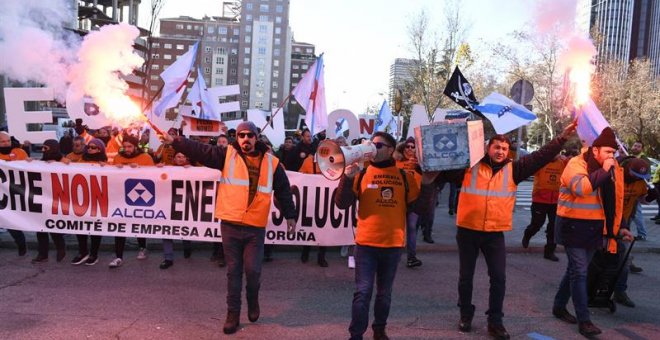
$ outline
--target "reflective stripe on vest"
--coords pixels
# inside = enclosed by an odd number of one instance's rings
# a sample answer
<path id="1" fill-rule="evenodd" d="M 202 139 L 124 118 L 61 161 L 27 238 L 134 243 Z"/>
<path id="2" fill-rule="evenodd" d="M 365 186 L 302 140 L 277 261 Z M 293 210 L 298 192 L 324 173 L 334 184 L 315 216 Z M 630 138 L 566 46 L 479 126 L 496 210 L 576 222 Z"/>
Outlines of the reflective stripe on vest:
<path id="1" fill-rule="evenodd" d="M 486 164 L 480 163 L 467 170 L 463 182 L 459 198 L 457 216 L 457 225 L 461 227 L 479 231 L 492 232 L 509 231 L 512 227 L 512 215 L 517 187 L 512 177 L 512 163 L 507 164 L 497 172 L 493 172 L 492 168 Z"/>
<path id="2" fill-rule="evenodd" d="M 476 188 L 477 184 L 477 179 L 479 170 L 479 166 L 474 166 L 471 171 L 471 178 L 470 187 L 461 187 L 461 192 L 482 196 L 499 197 L 514 197 L 516 193 L 514 192 L 510 192 L 507 190 L 510 178 L 509 169 L 508 165 L 502 169 L 503 173 L 503 177 L 502 186 L 499 191 L 494 191 L 479 189 Z"/>
<path id="3" fill-rule="evenodd" d="M 249 187 L 249 179 L 241 179 L 235 178 L 235 166 L 236 158 L 240 157 L 236 151 L 227 151 L 233 153 L 229 160 L 229 167 L 226 175 L 223 173 L 220 179 L 220 183 L 224 184 L 228 184 L 238 186 L 242 186 Z M 257 185 L 257 189 L 258 191 L 266 194 L 271 193 L 272 189 L 273 175 L 273 168 L 272 155 L 267 153 L 264 156 L 265 159 L 267 157 L 268 172 L 267 173 L 267 182 L 266 186 Z"/>

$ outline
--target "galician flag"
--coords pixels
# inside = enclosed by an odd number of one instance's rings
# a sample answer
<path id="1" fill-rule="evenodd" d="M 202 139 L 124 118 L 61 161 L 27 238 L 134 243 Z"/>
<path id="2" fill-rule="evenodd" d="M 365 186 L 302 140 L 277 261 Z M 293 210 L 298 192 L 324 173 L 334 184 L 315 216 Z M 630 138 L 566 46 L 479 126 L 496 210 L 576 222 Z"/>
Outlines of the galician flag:
<path id="1" fill-rule="evenodd" d="M 379 111 L 378 116 L 375 123 L 374 132 L 381 131 L 385 131 L 394 136 L 397 132 L 397 123 L 388 104 L 386 100 L 384 100 Z"/>
<path id="2" fill-rule="evenodd" d="M 211 97 L 206 85 L 201 68 L 198 67 L 197 72 L 197 78 L 194 83 L 191 90 L 188 94 L 187 99 L 192 103 L 192 109 L 189 116 L 199 119 L 221 121 L 221 115 L 215 111 Z"/>
<path id="3" fill-rule="evenodd" d="M 492 124 L 497 134 L 504 134 L 520 127 L 528 124 L 537 118 L 535 114 L 522 105 L 517 103 L 505 96 L 499 93 L 493 92 L 488 96 L 478 105 L 474 105 L 474 109 L 480 111 Z"/>
<path id="4" fill-rule="evenodd" d="M 580 139 L 586 141 L 588 145 L 592 145 L 594 140 L 596 139 L 605 128 L 610 126 L 607 121 L 591 99 L 589 99 L 585 104 L 578 108 L 576 113 L 578 122 L 577 132 Z"/>
<path id="5" fill-rule="evenodd" d="M 162 91 L 160 100 L 155 105 L 153 111 L 157 116 L 161 116 L 166 110 L 177 105 L 186 89 L 191 71 L 190 71 L 196 59 L 197 51 L 199 42 L 196 42 L 190 50 L 182 55 L 173 63 L 160 74 L 160 76 L 164 82 L 164 86 Z"/>
<path id="6" fill-rule="evenodd" d="M 321 54 L 296 86 L 292 92 L 295 99 L 306 112 L 305 123 L 309 128 L 312 136 L 326 129 L 328 125 L 327 120 L 327 111 L 325 98 L 323 53 Z"/>

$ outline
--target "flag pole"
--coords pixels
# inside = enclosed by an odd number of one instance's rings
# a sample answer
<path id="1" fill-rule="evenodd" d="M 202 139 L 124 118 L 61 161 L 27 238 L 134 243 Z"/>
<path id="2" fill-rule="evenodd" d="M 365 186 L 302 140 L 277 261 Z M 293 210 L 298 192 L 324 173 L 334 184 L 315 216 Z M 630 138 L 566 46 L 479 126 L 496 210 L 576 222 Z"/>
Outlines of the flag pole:
<path id="1" fill-rule="evenodd" d="M 261 129 L 261 131 L 264 131 L 267 126 L 273 122 L 274 117 L 278 114 L 285 104 L 287 100 L 291 97 L 292 93 L 291 93 L 286 97 L 285 97 L 278 107 L 275 113 L 271 115 L 270 121 L 266 122 L 266 123 Z"/>

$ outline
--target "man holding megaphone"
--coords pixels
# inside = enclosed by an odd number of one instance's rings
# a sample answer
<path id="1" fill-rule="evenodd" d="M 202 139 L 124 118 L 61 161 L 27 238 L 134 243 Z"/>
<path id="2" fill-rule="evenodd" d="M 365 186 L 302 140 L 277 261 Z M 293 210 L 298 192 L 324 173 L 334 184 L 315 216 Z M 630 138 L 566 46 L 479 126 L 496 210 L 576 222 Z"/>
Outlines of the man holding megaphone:
<path id="1" fill-rule="evenodd" d="M 432 184 L 438 172 L 423 173 L 421 190 L 415 184 L 414 176 L 397 168 L 393 158 L 396 142 L 392 136 L 384 132 L 376 132 L 370 140 L 376 151 L 371 159 L 371 164 L 365 169 L 359 172 L 357 163 L 362 162 L 361 158 L 351 159 L 353 164 L 347 164 L 340 179 L 334 203 L 341 209 L 349 208 L 357 198 L 360 202 L 357 213 L 357 228 L 355 238 L 355 279 L 356 285 L 352 308 L 352 318 L 349 328 L 351 339 L 361 339 L 368 327 L 369 307 L 375 280 L 377 284 L 377 290 L 372 327 L 375 339 L 387 339 L 385 328 L 390 308 L 392 288 L 400 257 L 405 246 L 406 218 L 409 207 L 416 201 L 416 210 L 426 210 L 433 193 Z"/>

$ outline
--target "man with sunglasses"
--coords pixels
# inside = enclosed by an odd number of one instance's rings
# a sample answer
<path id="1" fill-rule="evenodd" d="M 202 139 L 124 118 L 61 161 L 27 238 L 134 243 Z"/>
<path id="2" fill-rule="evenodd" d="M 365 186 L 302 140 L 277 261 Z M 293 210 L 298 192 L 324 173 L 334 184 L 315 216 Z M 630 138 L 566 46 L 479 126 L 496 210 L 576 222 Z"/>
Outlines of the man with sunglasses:
<path id="1" fill-rule="evenodd" d="M 163 142 L 172 145 L 175 149 L 189 157 L 192 162 L 198 162 L 207 167 L 222 170 L 217 196 L 215 214 L 221 221 L 221 229 L 224 254 L 227 266 L 227 297 L 228 313 L 223 329 L 224 334 L 236 333 L 239 325 L 241 304 L 241 290 L 243 271 L 246 275 L 246 295 L 248 307 L 248 318 L 250 322 L 256 322 L 260 314 L 258 299 L 261 269 L 264 251 L 265 229 L 268 220 L 273 192 L 279 208 L 287 220 L 287 231 L 294 234 L 296 225 L 296 214 L 289 182 L 285 171 L 279 164 L 279 160 L 268 151 L 268 147 L 258 139 L 258 130 L 253 122 L 241 122 L 236 129 L 236 139 L 226 148 L 192 141 L 180 136 L 175 139 L 168 135 L 163 136 Z"/>
<path id="2" fill-rule="evenodd" d="M 355 164 L 348 166 L 338 185 L 335 202 L 338 208 L 345 209 L 351 206 L 357 198 L 360 203 L 358 207 L 355 241 L 355 280 L 356 286 L 352 307 L 352 317 L 349 329 L 351 339 L 361 339 L 368 328 L 370 302 L 375 281 L 377 293 L 374 308 L 374 320 L 372 324 L 375 339 L 388 339 L 385 330 L 390 307 L 393 283 L 400 258 L 406 243 L 406 218 L 410 205 L 417 200 L 416 210 L 427 209 L 433 190 L 431 184 L 438 173 L 423 173 L 421 181 L 421 189 L 417 186 L 413 175 L 397 168 L 393 157 L 396 141 L 392 136 L 384 132 L 376 132 L 371 139 L 378 150 L 369 166 L 355 179 L 357 173 Z"/>

